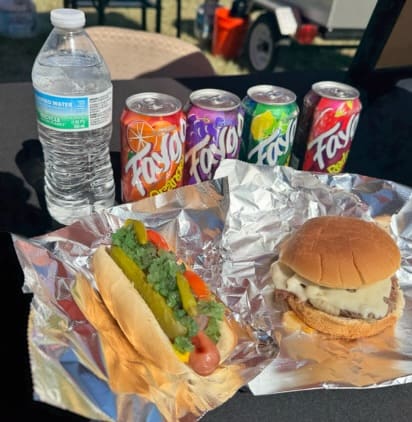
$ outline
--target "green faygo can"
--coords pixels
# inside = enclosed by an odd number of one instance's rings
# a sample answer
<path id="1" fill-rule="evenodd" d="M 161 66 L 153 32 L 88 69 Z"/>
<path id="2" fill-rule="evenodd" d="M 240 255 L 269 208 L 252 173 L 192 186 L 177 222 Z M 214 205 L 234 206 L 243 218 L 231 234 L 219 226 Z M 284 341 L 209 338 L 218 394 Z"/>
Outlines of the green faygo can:
<path id="1" fill-rule="evenodd" d="M 242 101 L 242 107 L 244 110 L 244 127 L 242 133 L 242 140 L 240 150 L 239 159 L 250 163 L 262 165 L 289 165 L 292 147 L 295 135 L 299 112 L 299 108 L 296 102 L 296 95 L 291 91 L 285 88 L 272 85 L 256 85 L 248 89 L 247 94 Z"/>

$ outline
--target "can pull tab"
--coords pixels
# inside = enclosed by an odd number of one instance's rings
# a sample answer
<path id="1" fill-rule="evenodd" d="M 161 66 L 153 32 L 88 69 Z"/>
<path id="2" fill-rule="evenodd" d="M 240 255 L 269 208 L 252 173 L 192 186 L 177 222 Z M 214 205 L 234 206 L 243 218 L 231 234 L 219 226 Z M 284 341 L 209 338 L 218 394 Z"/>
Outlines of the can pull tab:
<path id="1" fill-rule="evenodd" d="M 161 109 L 163 106 L 160 102 L 153 98 L 148 98 L 143 100 L 144 104 L 151 110 L 153 111 L 157 111 Z"/>
<path id="2" fill-rule="evenodd" d="M 213 95 L 208 98 L 209 103 L 212 104 L 216 105 L 221 104 L 222 100 L 222 99 L 220 95 Z"/>
<path id="3" fill-rule="evenodd" d="M 345 98 L 347 94 L 346 93 L 346 92 L 339 88 L 334 88 L 336 89 L 331 90 L 331 93 L 337 98 Z"/>
<path id="4" fill-rule="evenodd" d="M 269 91 L 268 93 L 268 97 L 271 99 L 277 100 L 275 99 L 281 98 L 283 97 L 283 93 L 282 93 L 275 91 Z"/>

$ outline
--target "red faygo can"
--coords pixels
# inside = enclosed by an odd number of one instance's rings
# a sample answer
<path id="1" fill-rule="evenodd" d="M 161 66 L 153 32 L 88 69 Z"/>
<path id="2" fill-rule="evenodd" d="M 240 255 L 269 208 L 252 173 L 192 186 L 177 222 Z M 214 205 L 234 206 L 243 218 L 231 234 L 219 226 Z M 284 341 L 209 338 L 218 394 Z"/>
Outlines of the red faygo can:
<path id="1" fill-rule="evenodd" d="M 123 202 L 130 202 L 151 196 L 182 186 L 183 182 L 184 148 L 186 129 L 186 121 L 180 100 L 167 94 L 152 92 L 145 92 L 128 97 L 120 119 L 121 135 L 121 189 Z"/>
<path id="2" fill-rule="evenodd" d="M 352 143 L 358 123 L 362 107 L 359 97 L 359 91 L 350 85 L 332 81 L 322 81 L 314 84 L 303 100 L 303 108 L 297 129 L 291 160 L 291 166 L 297 169 L 316 172 L 333 173 L 338 173 L 342 171 L 345 165 Z"/>

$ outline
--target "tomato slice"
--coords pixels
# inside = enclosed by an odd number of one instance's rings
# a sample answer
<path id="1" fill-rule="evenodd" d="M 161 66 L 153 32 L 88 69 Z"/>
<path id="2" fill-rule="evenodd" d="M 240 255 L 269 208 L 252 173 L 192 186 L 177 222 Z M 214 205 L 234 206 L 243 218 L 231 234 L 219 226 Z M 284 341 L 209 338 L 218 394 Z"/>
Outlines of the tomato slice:
<path id="1" fill-rule="evenodd" d="M 206 298 L 210 296 L 210 291 L 204 280 L 196 273 L 195 272 L 190 270 L 186 270 L 183 274 L 189 283 L 191 289 L 194 294 L 197 298 Z"/>
<path id="2" fill-rule="evenodd" d="M 147 236 L 148 240 L 154 244 L 158 249 L 162 249 L 168 251 L 169 247 L 167 242 L 162 235 L 155 231 L 151 229 L 147 229 Z"/>

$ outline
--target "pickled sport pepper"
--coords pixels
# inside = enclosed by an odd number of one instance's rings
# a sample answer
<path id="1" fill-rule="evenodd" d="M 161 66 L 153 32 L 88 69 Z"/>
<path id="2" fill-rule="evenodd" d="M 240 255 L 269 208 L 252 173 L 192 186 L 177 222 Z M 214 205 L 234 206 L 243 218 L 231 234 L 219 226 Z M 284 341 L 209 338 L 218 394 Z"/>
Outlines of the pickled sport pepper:
<path id="1" fill-rule="evenodd" d="M 134 286 L 139 293 L 148 305 L 152 311 L 160 325 L 168 337 L 172 340 L 179 336 L 184 336 L 188 330 L 182 324 L 175 319 L 172 309 L 167 304 L 163 296 L 154 290 L 152 286 L 146 281 L 146 276 L 136 263 L 131 258 L 127 256 L 121 248 L 117 246 L 112 246 L 110 253 L 111 256 L 116 263 L 122 270 L 128 279 L 133 282 Z"/>

